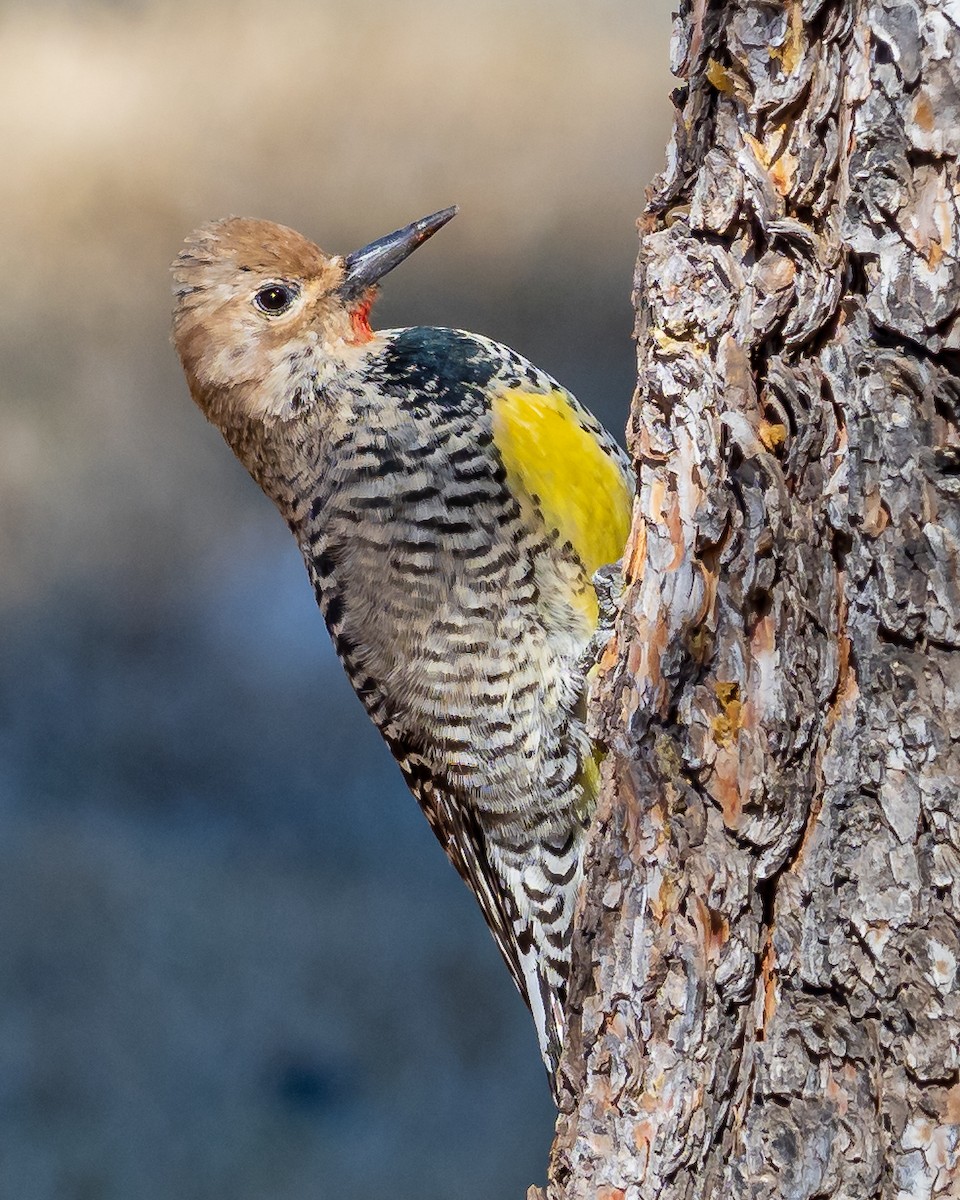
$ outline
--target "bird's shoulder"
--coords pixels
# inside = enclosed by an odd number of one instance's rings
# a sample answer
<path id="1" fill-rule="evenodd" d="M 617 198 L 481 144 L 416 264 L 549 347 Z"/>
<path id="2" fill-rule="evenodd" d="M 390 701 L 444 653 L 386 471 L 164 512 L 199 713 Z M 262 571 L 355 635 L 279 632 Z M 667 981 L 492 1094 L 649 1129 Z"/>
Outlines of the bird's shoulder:
<path id="1" fill-rule="evenodd" d="M 368 377 L 380 388 L 390 393 L 410 396 L 426 405 L 459 408 L 472 399 L 484 403 L 492 391 L 497 391 L 509 381 L 518 379 L 524 367 L 531 367 L 516 352 L 487 338 L 454 328 L 418 326 L 380 331 L 371 345 L 366 362 Z"/>
<path id="2" fill-rule="evenodd" d="M 427 414 L 438 409 L 475 416 L 489 431 L 515 495 L 531 507 L 576 551 L 589 574 L 620 556 L 629 530 L 634 491 L 628 456 L 599 421 L 550 375 L 510 348 L 480 335 L 443 327 L 415 327 L 383 331 L 368 366 L 377 387 Z"/>

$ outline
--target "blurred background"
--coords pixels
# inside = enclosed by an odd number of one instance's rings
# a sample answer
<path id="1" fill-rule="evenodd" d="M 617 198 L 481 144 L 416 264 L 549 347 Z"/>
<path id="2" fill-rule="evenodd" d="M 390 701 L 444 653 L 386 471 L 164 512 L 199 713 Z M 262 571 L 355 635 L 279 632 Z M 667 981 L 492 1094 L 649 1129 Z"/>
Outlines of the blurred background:
<path id="1" fill-rule="evenodd" d="M 642 190 L 660 167 L 670 114 L 666 66 L 671 0 L 394 0 L 44 2 L 8 0 L 0 6 L 0 766 L 0 1197 L 21 1200 L 286 1200 L 390 1196 L 390 1200 L 513 1197 L 544 1176 L 553 1116 L 532 1026 L 470 896 L 450 868 L 336 664 L 294 544 L 274 512 L 191 404 L 169 341 L 169 264 L 185 234 L 204 220 L 233 213 L 277 219 L 342 252 L 455 201 L 462 215 L 388 280 L 374 323 L 462 325 L 506 341 L 556 375 L 621 434 L 634 378 L 629 297 Z"/>

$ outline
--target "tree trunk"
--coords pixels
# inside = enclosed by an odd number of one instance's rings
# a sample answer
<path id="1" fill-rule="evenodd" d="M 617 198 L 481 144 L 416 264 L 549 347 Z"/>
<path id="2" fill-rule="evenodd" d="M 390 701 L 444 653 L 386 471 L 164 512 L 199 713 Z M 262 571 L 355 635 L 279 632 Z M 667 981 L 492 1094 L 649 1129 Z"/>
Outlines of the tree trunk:
<path id="1" fill-rule="evenodd" d="M 639 384 L 629 431 L 640 484 L 619 633 L 595 707 L 610 753 L 605 793 L 592 840 L 575 950 L 565 1089 L 546 1193 L 552 1200 L 738 1197 L 960 1197 L 960 584 L 960 0 L 687 0 L 676 25 L 673 69 L 683 81 L 667 167 L 650 194 L 636 280 Z"/>

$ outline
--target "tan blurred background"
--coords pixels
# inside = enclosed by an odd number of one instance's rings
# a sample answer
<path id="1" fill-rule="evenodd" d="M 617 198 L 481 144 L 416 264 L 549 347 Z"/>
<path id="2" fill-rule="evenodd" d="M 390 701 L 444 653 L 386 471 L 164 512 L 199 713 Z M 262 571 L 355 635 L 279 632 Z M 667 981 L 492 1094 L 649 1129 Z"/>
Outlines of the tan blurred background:
<path id="1" fill-rule="evenodd" d="M 292 1200 L 303 1197 L 509 1197 L 543 1174 L 552 1117 L 532 1028 L 470 898 L 447 864 L 335 664 L 291 538 L 190 402 L 169 342 L 169 264 L 186 232 L 228 212 L 280 220 L 343 252 L 453 201 L 461 216 L 387 282 L 374 323 L 462 325 L 508 342 L 559 377 L 621 434 L 633 380 L 630 290 L 637 216 L 667 137 L 669 0 L 458 0 L 250 3 L 151 0 L 64 4 L 8 0 L 0 9 L 0 963 L 0 1200 Z"/>

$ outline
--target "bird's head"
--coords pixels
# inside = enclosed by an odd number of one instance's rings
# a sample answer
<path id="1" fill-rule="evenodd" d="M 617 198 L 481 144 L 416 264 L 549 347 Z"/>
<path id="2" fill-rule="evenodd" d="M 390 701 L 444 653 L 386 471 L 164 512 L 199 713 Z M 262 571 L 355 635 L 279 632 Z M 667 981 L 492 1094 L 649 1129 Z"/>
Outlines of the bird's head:
<path id="1" fill-rule="evenodd" d="M 452 218 L 458 210 L 454 207 L 435 213 L 347 255 L 329 255 L 297 232 L 273 222 L 232 217 L 202 227 L 188 237 L 173 266 L 175 300 L 173 337 L 194 400 L 231 442 L 252 423 L 269 425 L 297 418 L 319 391 L 372 336 L 367 318 L 377 282 Z"/>

